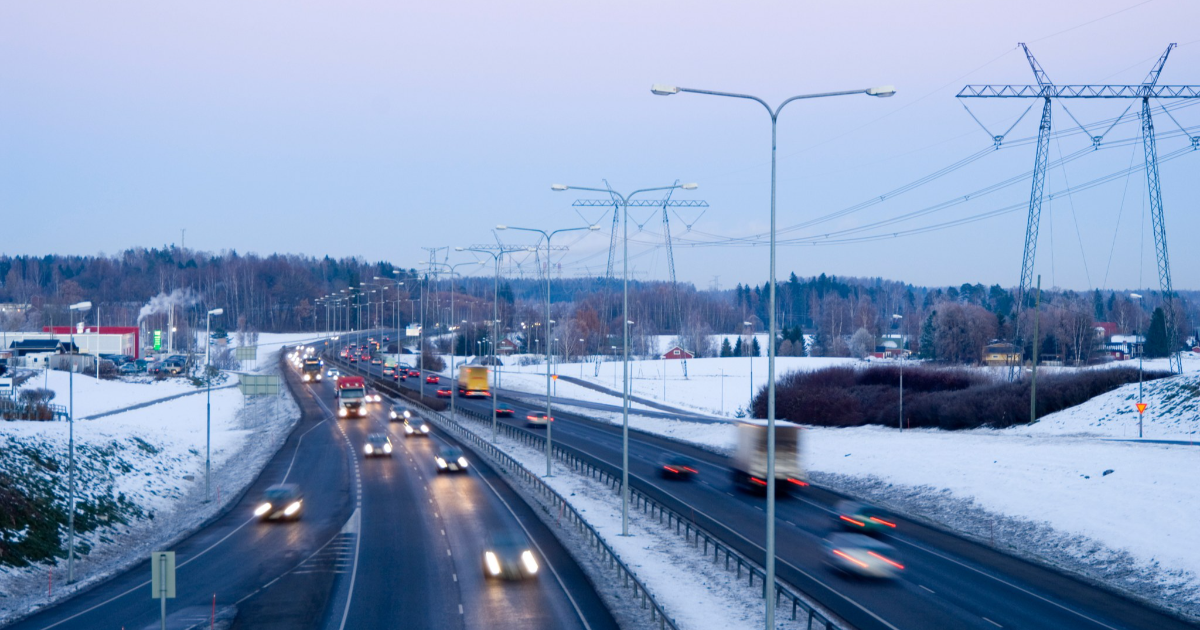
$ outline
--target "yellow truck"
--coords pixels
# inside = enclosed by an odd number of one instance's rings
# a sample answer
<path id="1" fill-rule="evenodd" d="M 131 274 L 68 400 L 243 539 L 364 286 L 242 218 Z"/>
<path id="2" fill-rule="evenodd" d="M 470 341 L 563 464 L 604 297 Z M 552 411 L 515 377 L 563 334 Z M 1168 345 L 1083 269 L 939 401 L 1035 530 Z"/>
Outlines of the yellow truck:
<path id="1" fill-rule="evenodd" d="M 489 390 L 488 377 L 488 368 L 484 366 L 463 366 L 459 368 L 458 375 L 457 390 L 459 396 L 468 397 L 487 397 L 491 395 Z"/>

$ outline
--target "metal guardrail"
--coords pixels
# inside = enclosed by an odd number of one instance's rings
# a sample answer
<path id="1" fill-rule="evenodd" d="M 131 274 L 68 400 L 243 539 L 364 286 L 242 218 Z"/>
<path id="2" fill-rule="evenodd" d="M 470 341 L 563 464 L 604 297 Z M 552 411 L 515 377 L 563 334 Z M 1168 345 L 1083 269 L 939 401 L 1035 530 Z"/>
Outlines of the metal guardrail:
<path id="1" fill-rule="evenodd" d="M 724 557 L 724 568 L 741 578 L 744 570 L 750 587 L 754 587 L 756 578 L 761 585 L 761 596 L 765 598 L 767 594 L 765 571 L 761 566 L 688 518 L 655 500 L 631 484 L 630 491 L 631 506 L 652 517 L 656 516 L 665 527 L 672 528 L 694 547 L 702 548 L 705 556 L 711 553 L 717 565 Z M 555 444 L 552 449 L 554 458 L 577 472 L 604 483 L 616 492 L 620 492 L 621 484 L 620 470 L 576 449 Z M 802 613 L 806 617 L 807 629 L 812 630 L 816 621 L 825 630 L 838 627 L 821 612 L 809 604 L 796 588 L 777 579 L 774 586 L 777 610 L 781 601 L 791 604 L 791 620 L 801 620 Z M 545 449 L 545 438 L 541 435 L 504 423 L 497 423 L 497 429 L 508 437 L 534 448 Z M 490 452 L 496 452 L 528 474 L 539 484 L 545 484 L 487 441 L 473 433 L 440 418 L 438 418 Z M 405 390 L 355 367 L 349 367 L 376 382 L 375 386 L 416 403 L 416 396 Z M 459 408 L 456 413 L 491 428 L 491 416 Z"/>
<path id="2" fill-rule="evenodd" d="M 471 444 L 474 448 L 484 453 L 533 488 L 551 503 L 585 539 L 591 549 L 601 553 L 608 568 L 615 570 L 624 587 L 632 589 L 635 601 L 640 598 L 640 608 L 649 610 L 651 623 L 657 623 L 660 630 L 679 630 L 673 619 L 669 618 L 662 606 L 631 570 L 621 561 L 620 557 L 574 507 L 537 475 L 498 448 L 474 433 L 445 418 L 438 412 L 411 398 L 405 390 L 372 375 L 356 366 L 345 365 L 348 369 L 358 372 L 374 381 L 375 387 L 406 399 L 424 409 L 428 417 L 440 428 Z M 509 425 L 499 425 L 511 429 Z"/>

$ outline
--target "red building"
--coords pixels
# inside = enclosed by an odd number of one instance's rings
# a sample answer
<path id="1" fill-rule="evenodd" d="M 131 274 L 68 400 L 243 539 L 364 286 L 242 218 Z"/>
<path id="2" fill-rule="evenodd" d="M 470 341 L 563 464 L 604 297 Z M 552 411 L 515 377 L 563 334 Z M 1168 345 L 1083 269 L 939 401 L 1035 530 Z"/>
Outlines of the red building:
<path id="1" fill-rule="evenodd" d="M 694 358 L 693 354 L 683 349 L 678 346 L 674 346 L 662 355 L 662 359 L 678 359 L 685 360 Z"/>

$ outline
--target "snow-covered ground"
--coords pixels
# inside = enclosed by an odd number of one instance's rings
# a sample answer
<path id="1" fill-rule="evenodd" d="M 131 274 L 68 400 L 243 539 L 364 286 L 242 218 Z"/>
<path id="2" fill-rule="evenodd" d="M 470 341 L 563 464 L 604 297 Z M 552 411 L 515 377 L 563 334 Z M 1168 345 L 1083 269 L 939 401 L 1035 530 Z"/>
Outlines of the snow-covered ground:
<path id="1" fill-rule="evenodd" d="M 76 560 L 77 585 L 70 590 L 78 590 L 143 557 L 151 548 L 178 539 L 217 513 L 253 479 L 282 442 L 299 416 L 299 410 L 289 395 L 257 400 L 244 407 L 241 394 L 233 388 L 212 391 L 212 456 L 214 502 L 204 504 L 204 460 L 206 412 L 203 396 L 179 398 L 74 424 L 79 500 L 105 514 L 93 529 L 81 524 L 76 544 L 87 553 Z M 67 499 L 67 422 L 12 421 L 0 423 L 0 473 L 27 495 L 48 494 L 64 516 Z M 65 550 L 54 566 L 41 562 L 27 567 L 0 566 L 0 623 L 47 603 L 48 572 L 54 572 L 54 597 L 68 594 L 58 585 L 65 581 Z M 153 383 L 96 382 L 93 378 L 75 375 L 76 416 L 82 416 L 81 404 L 90 404 L 92 410 L 111 411 L 195 388 L 179 378 Z M 276 372 L 278 347 L 302 336 L 261 335 L 259 371 Z M 8 545 L 20 543 L 22 532 L 2 532 Z M 66 524 L 58 523 L 60 549 L 65 546 Z M 51 384 L 56 387 L 59 375 L 65 388 L 66 374 L 50 374 Z M 42 387 L 42 378 L 34 378 L 27 385 Z M 58 391 L 55 404 L 66 398 L 66 391 Z"/>

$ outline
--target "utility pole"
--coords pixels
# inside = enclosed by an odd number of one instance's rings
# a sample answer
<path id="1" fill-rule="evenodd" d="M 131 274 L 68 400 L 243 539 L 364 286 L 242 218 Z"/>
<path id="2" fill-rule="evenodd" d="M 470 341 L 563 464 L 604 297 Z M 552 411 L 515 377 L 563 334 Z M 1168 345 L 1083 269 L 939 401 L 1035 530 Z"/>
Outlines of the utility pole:
<path id="1" fill-rule="evenodd" d="M 1031 385 L 1030 414 L 1030 424 L 1037 422 L 1036 399 L 1036 387 L 1037 367 L 1040 350 L 1039 345 L 1040 296 L 1040 273 L 1037 277 L 1037 287 L 1035 299 L 1035 313 L 1033 327 L 1032 362 Z"/>

